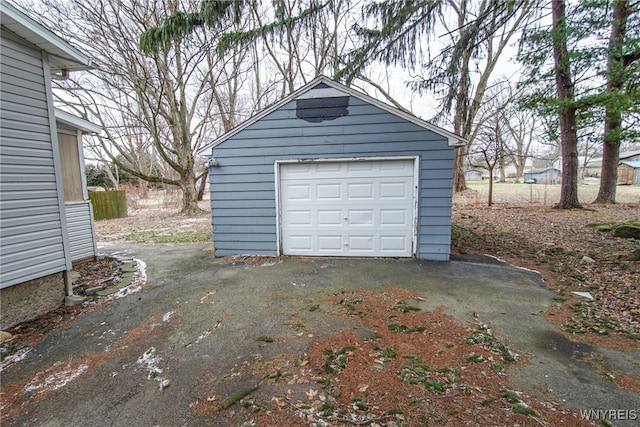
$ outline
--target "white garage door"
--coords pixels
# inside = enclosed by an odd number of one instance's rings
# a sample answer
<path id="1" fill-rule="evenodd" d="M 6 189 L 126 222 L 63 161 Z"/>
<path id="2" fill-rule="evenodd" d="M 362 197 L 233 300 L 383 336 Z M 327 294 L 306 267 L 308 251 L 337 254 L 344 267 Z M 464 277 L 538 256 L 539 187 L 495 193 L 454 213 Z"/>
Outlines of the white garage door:
<path id="1" fill-rule="evenodd" d="M 284 163 L 280 165 L 280 217 L 282 250 L 285 255 L 410 257 L 413 253 L 414 193 L 414 159 L 409 159 L 393 160 L 298 163 Z"/>

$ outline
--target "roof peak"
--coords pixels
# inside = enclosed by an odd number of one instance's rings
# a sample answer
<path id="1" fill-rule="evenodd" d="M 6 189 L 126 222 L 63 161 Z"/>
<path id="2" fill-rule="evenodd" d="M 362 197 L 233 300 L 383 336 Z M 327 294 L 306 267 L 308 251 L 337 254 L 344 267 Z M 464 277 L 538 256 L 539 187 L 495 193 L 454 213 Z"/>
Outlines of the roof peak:
<path id="1" fill-rule="evenodd" d="M 398 109 L 384 102 L 374 98 L 360 91 L 347 86 L 332 79 L 324 75 L 319 75 L 311 81 L 295 90 L 288 95 L 276 102 L 229 131 L 220 136 L 200 149 L 197 153 L 203 155 L 207 151 L 222 143 L 236 134 L 260 120 L 293 100 L 309 98 L 319 95 L 327 94 L 325 97 L 352 96 L 386 111 L 442 136 L 446 137 L 450 146 L 460 146 L 467 143 L 462 137 L 417 117 L 410 113 Z M 323 91 L 319 93 L 310 94 L 311 91 Z"/>

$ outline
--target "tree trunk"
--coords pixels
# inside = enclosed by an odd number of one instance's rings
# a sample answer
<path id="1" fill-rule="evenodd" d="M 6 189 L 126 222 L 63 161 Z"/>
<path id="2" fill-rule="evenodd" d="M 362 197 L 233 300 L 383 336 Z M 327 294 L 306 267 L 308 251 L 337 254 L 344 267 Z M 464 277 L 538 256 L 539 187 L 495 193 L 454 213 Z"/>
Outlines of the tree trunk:
<path id="1" fill-rule="evenodd" d="M 489 180 L 488 199 L 488 205 L 490 208 L 493 204 L 493 181 L 494 183 L 493 174 L 494 168 L 490 166 L 489 171 L 490 178 Z"/>
<path id="2" fill-rule="evenodd" d="M 455 158 L 454 159 L 454 172 L 453 176 L 454 182 L 453 189 L 454 187 L 454 192 L 461 192 L 467 189 L 466 183 L 464 175 L 464 168 L 465 160 L 467 153 L 467 145 L 460 147 L 456 147 L 454 151 Z"/>
<path id="3" fill-rule="evenodd" d="M 207 169 L 200 179 L 199 186 L 197 194 L 197 199 L 198 201 L 202 201 L 204 197 L 205 190 L 206 184 L 209 174 L 208 169 Z"/>
<path id="4" fill-rule="evenodd" d="M 181 210 L 179 214 L 187 216 L 201 214 L 202 210 L 198 208 L 197 197 L 197 193 L 195 187 L 195 177 L 191 174 L 185 174 L 180 180 L 180 186 L 182 190 L 182 206 Z"/>
<path id="5" fill-rule="evenodd" d="M 506 181 L 506 167 L 505 162 L 504 155 L 500 154 L 499 164 L 499 168 L 500 176 L 499 182 L 501 183 L 505 183 Z"/>
<path id="6" fill-rule="evenodd" d="M 626 33 L 626 24 L 629 13 L 629 0 L 618 0 L 613 3 L 613 17 L 610 37 L 607 69 L 607 92 L 610 97 L 605 107 L 605 116 L 603 154 L 599 192 L 594 202 L 603 204 L 615 203 L 617 180 L 617 169 L 619 160 L 620 136 L 622 121 L 621 109 L 617 107 L 618 102 L 614 94 L 623 90 L 624 82 L 624 71 L 623 46 Z"/>
<path id="7" fill-rule="evenodd" d="M 148 189 L 148 182 L 140 178 L 138 180 L 138 195 L 140 199 L 147 199 L 149 198 Z"/>
<path id="8" fill-rule="evenodd" d="M 553 36 L 553 52 L 555 67 L 556 88 L 559 105 L 559 117 L 562 158 L 562 179 L 560 201 L 555 207 L 561 209 L 581 208 L 578 198 L 578 162 L 577 139 L 576 109 L 574 101 L 574 85 L 571 77 L 569 57 L 567 47 L 567 30 L 565 18 L 565 4 L 563 0 L 552 0 Z"/>

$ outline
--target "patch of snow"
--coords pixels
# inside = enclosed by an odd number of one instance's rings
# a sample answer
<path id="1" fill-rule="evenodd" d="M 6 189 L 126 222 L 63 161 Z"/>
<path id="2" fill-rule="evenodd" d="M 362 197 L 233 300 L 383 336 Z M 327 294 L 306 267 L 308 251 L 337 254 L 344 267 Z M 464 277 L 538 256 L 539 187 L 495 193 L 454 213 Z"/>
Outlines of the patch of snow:
<path id="1" fill-rule="evenodd" d="M 502 263 L 504 263 L 508 265 L 517 269 L 525 271 L 534 273 L 540 275 L 542 274 L 539 271 L 511 264 L 508 262 L 498 257 L 492 255 L 486 254 L 483 255 L 485 256 L 494 259 Z"/>
<path id="2" fill-rule="evenodd" d="M 163 322 L 168 322 L 175 313 L 175 309 L 174 311 L 170 311 L 164 314 L 163 317 Z"/>
<path id="3" fill-rule="evenodd" d="M 7 367 L 24 359 L 31 349 L 30 347 L 23 347 L 14 353 L 4 358 L 0 364 L 0 373 Z"/>
<path id="4" fill-rule="evenodd" d="M 282 262 L 280 259 L 279 261 L 267 262 L 261 264 L 258 266 L 264 267 L 275 266 L 273 265 L 281 264 Z"/>
<path id="5" fill-rule="evenodd" d="M 572 294 L 586 298 L 592 300 L 594 300 L 594 298 L 590 292 L 573 291 Z"/>
<path id="6" fill-rule="evenodd" d="M 162 360 L 161 357 L 157 356 L 155 347 L 150 347 L 143 355 L 138 358 L 137 363 L 145 368 L 148 372 L 147 379 L 155 379 L 159 384 L 160 391 L 165 388 L 169 385 L 169 380 L 162 377 L 159 375 L 162 373 L 162 369 L 158 367 L 158 363 Z"/>
<path id="7" fill-rule="evenodd" d="M 36 374 L 32 381 L 24 387 L 23 392 L 27 393 L 36 392 L 44 393 L 43 392 L 58 390 L 63 387 L 76 378 L 88 370 L 89 366 L 85 364 L 81 364 L 73 367 L 70 360 L 62 369 L 56 369 L 64 363 L 62 362 L 57 362 L 53 367 L 53 372 L 48 375 L 45 379 L 40 379 L 40 373 Z"/>
<path id="8" fill-rule="evenodd" d="M 136 268 L 137 270 L 131 283 L 128 285 L 122 288 L 117 292 L 106 297 L 104 300 L 109 302 L 113 300 L 121 298 L 130 294 L 135 293 L 141 290 L 146 283 L 147 279 L 146 270 L 147 266 L 145 262 L 139 259 L 132 258 L 136 263 Z"/>

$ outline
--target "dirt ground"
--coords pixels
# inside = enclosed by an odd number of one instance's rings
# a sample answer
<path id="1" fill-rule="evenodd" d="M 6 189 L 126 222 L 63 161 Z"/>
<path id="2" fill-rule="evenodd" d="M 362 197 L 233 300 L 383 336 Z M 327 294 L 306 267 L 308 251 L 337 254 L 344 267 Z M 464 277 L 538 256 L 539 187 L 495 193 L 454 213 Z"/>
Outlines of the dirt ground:
<path id="1" fill-rule="evenodd" d="M 490 207 L 460 203 L 454 204 L 452 253 L 476 253 L 487 254 L 506 260 L 512 264 L 541 272 L 549 288 L 557 293 L 556 304 L 547 314 L 547 318 L 580 339 L 601 346 L 618 349 L 637 344 L 640 339 L 640 261 L 637 257 L 640 241 L 616 237 L 610 232 L 599 231 L 586 225 L 598 223 L 640 221 L 640 202 L 602 206 L 587 205 L 585 209 L 565 211 L 537 205 L 523 205 L 501 204 Z M 595 300 L 577 296 L 571 292 L 589 292 Z"/>
<path id="2" fill-rule="evenodd" d="M 400 289 L 389 289 L 382 294 L 366 291 L 329 296 L 325 301 L 310 301 L 309 311 L 330 302 L 335 315 L 357 320 L 374 333 L 364 338 L 347 329 L 337 331 L 327 338 L 313 342 L 305 352 L 246 367 L 264 373 L 263 381 L 282 386 L 282 393 L 267 399 L 255 400 L 251 388 L 232 396 L 204 395 L 192 409 L 198 416 L 223 414 L 229 425 L 377 425 L 382 426 L 453 425 L 568 425 L 596 425 L 555 401 L 542 402 L 510 388 L 509 367 L 528 361 L 499 342 L 484 324 L 461 324 L 441 311 L 423 312 L 411 305 L 421 297 Z M 559 211 L 541 205 L 504 203 L 491 207 L 464 201 L 475 196 L 469 193 L 458 195 L 454 208 L 452 254 L 488 254 L 522 267 L 540 271 L 549 289 L 557 295 L 545 316 L 574 340 L 614 349 L 640 352 L 640 262 L 631 255 L 640 248 L 638 240 L 618 238 L 586 226 L 595 222 L 639 220 L 640 202 L 608 206 L 589 206 L 585 210 Z M 175 244 L 210 233 L 209 212 L 195 218 L 184 218 L 173 215 L 174 209 L 164 207 L 131 210 L 128 218 L 96 222 L 98 241 L 124 241 L 153 244 L 160 234 Z M 67 325 L 82 314 L 83 308 L 79 306 L 59 310 L 9 330 L 17 336 L 3 346 L 3 355 L 34 344 L 44 336 Z M 117 272 L 118 264 L 103 258 L 95 267 L 84 265 L 77 287 L 85 288 Z M 619 375 L 616 385 L 640 392 L 640 380 Z M 573 295 L 573 291 L 591 292 L 593 300 Z M 270 259 L 247 260 L 229 259 L 228 262 L 274 262 Z M 279 337 L 260 337 L 266 343 L 278 342 Z M 310 386 L 302 396 L 293 389 Z"/>

